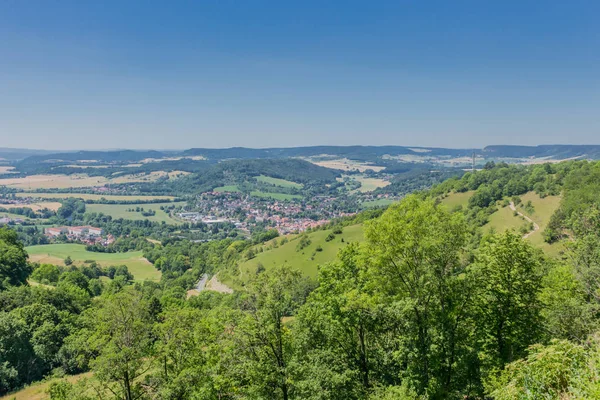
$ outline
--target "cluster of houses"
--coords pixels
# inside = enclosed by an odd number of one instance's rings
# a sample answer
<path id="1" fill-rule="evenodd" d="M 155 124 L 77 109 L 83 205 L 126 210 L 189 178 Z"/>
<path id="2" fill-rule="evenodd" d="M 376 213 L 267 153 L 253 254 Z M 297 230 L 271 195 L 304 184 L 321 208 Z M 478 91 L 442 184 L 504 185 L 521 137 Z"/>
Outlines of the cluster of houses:
<path id="1" fill-rule="evenodd" d="M 111 234 L 103 238 L 104 229 L 91 226 L 61 226 L 57 227 L 45 228 L 45 235 L 50 238 L 55 238 L 61 235 L 65 235 L 70 240 L 78 241 L 89 244 L 95 244 L 110 245 L 115 239 Z"/>
<path id="2" fill-rule="evenodd" d="M 332 205 L 335 198 L 328 196 L 315 196 L 315 205 L 302 202 L 286 202 L 273 199 L 269 201 L 262 199 L 256 199 L 243 193 L 227 192 L 208 192 L 203 194 L 197 199 L 195 212 L 183 212 L 178 214 L 179 218 L 191 222 L 201 222 L 209 225 L 225 222 L 231 222 L 239 229 L 246 232 L 250 232 L 253 226 L 258 223 L 266 223 L 276 229 L 282 234 L 293 232 L 301 232 L 328 222 L 332 218 L 351 215 L 335 209 Z"/>

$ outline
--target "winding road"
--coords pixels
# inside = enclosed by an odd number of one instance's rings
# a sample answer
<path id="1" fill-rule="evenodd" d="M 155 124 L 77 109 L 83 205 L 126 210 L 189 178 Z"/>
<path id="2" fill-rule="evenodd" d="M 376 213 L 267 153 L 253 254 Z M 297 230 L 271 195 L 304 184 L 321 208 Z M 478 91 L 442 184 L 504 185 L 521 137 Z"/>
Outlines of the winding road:
<path id="1" fill-rule="evenodd" d="M 511 201 L 509 204 L 510 209 L 516 212 L 527 221 L 533 224 L 534 229 L 524 235 L 523 234 L 523 239 L 527 238 L 532 234 L 539 230 L 540 228 L 538 224 L 534 222 L 531 218 L 525 215 L 516 209 L 514 202 Z"/>
<path id="2" fill-rule="evenodd" d="M 205 287 L 208 280 L 208 276 L 207 274 L 203 274 L 201 278 L 197 284 L 195 288 L 198 292 L 201 292 Z"/>

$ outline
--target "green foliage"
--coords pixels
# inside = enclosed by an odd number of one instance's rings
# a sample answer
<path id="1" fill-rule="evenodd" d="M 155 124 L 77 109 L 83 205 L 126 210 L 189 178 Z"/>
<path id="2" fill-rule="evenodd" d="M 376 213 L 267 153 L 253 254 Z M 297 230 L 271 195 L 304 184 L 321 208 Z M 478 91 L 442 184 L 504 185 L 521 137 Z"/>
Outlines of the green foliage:
<path id="1" fill-rule="evenodd" d="M 527 348 L 540 338 L 541 318 L 541 303 L 538 296 L 541 290 L 543 274 L 541 254 L 519 236 L 507 230 L 505 233 L 486 237 L 479 251 L 474 269 L 479 290 L 475 302 L 478 315 L 479 342 L 481 347 L 480 357 L 486 376 L 492 375 L 503 369 L 505 365 L 523 356 Z"/>
<path id="2" fill-rule="evenodd" d="M 32 270 L 27 261 L 27 254 L 24 249 L 23 245 L 18 239 L 17 234 L 13 231 L 6 228 L 0 228 L 0 291 L 7 288 L 9 286 L 20 285 L 25 283 Z"/>
<path id="3" fill-rule="evenodd" d="M 597 339 L 593 339 L 587 347 L 562 340 L 553 340 L 548 346 L 536 345 L 531 347 L 526 358 L 516 361 L 508 366 L 494 383 L 491 395 L 495 400 L 544 399 L 563 399 L 567 398 L 588 399 L 597 398 L 600 394 L 600 385 L 596 374 L 600 359 L 600 347 Z"/>

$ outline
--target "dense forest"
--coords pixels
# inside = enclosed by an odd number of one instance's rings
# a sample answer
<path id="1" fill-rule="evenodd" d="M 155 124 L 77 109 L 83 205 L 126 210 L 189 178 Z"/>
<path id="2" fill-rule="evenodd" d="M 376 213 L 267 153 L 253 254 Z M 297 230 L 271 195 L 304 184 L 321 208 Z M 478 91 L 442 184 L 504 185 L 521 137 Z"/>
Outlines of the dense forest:
<path id="1" fill-rule="evenodd" d="M 373 399 L 600 399 L 600 325 L 600 231 L 600 163 L 570 162 L 527 166 L 488 163 L 484 169 L 447 180 L 430 190 L 408 196 L 382 213 L 370 213 L 363 219 L 365 243 L 346 243 L 335 261 L 322 265 L 315 281 L 285 265 L 260 270 L 232 294 L 204 291 L 189 299 L 185 294 L 203 274 L 234 273 L 241 256 L 251 245 L 273 239 L 277 235 L 268 231 L 248 239 L 229 238 L 203 243 L 172 239 L 144 248 L 144 255 L 163 271 L 161 283 L 133 282 L 125 269 L 58 268 L 30 263 L 15 230 L 0 229 L 0 393 L 6 393 L 43 378 L 87 373 L 76 381 L 54 380 L 49 389 L 51 399 Z M 543 238 L 548 242 L 563 241 L 566 249 L 560 257 L 550 258 L 515 231 L 483 233 L 479 227 L 506 201 L 532 191 L 542 196 L 561 195 L 562 199 Z M 472 191 L 467 206 L 450 209 L 440 202 L 446 195 Z M 48 286 L 29 286 L 28 277 L 45 277 Z M 70 215 L 80 216 L 82 204 L 73 202 Z"/>

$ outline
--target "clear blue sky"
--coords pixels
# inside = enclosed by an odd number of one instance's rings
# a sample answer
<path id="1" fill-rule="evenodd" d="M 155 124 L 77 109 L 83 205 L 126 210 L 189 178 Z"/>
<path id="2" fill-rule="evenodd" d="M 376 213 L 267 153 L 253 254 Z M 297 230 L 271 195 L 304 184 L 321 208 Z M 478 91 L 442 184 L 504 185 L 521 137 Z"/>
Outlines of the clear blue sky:
<path id="1" fill-rule="evenodd" d="M 250 1 L 61 1 L 7 0 L 0 2 L 0 146 L 59 149 L 94 148 L 172 148 L 241 146 L 258 147 L 312 145 L 386 144 L 456 147 L 484 146 L 489 144 L 600 143 L 600 2 L 571 0 L 467 1 Z"/>

